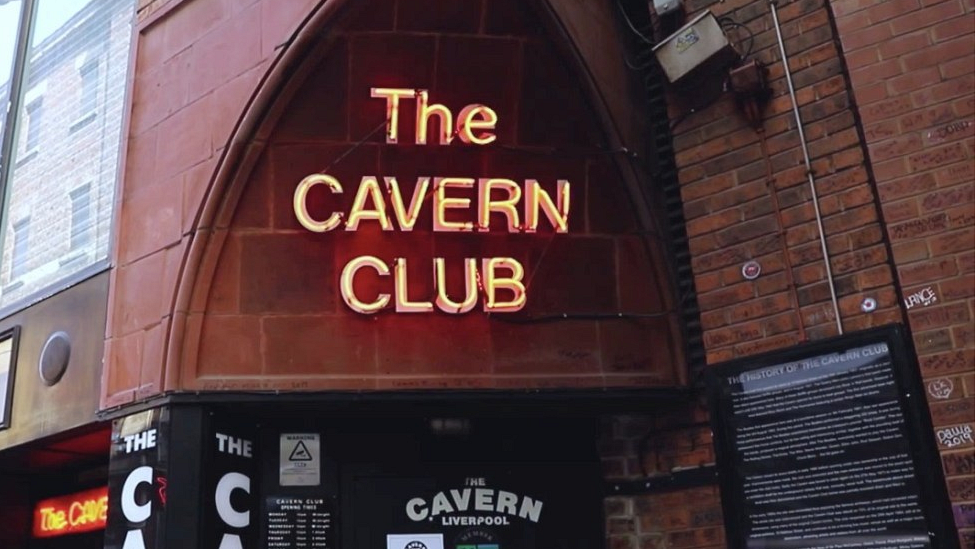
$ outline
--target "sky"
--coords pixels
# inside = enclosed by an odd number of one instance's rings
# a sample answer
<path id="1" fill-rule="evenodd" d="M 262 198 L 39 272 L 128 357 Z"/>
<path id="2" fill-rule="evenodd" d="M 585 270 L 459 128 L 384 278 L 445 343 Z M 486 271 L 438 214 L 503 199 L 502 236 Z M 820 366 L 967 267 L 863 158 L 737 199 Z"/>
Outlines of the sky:
<path id="1" fill-rule="evenodd" d="M 41 42 L 62 25 L 72 16 L 92 0 L 39 0 L 37 7 L 37 23 L 32 43 L 36 44 Z M 15 42 L 17 34 L 17 25 L 22 3 L 20 0 L 0 0 L 0 82 L 5 82 L 9 79 Z"/>

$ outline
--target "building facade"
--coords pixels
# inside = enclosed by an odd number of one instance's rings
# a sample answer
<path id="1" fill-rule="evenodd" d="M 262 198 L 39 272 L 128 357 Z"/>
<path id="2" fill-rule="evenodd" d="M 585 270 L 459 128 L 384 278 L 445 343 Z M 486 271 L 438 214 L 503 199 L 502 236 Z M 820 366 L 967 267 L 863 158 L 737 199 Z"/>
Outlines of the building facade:
<path id="1" fill-rule="evenodd" d="M 937 483 L 922 511 L 954 522 L 917 547 L 973 547 L 973 6 L 962 1 L 688 1 L 676 11 L 642 2 L 342 0 L 164 0 L 90 1 L 69 16 L 47 17 L 45 2 L 7 2 L 0 9 L 20 24 L 10 47 L 10 80 L 2 90 L 18 114 L 4 123 L 4 219 L 0 337 L 10 342 L 0 441 L 0 516 L 19 527 L 0 533 L 0 545 L 14 547 L 257 547 L 566 548 L 737 547 L 740 528 L 723 467 L 729 459 L 711 434 L 724 418 L 709 406 L 709 372 L 807 348 L 838 351 L 893 325 L 903 377 L 925 394 L 910 425 L 916 483 Z M 690 73 L 672 79 L 657 59 L 671 39 L 682 53 L 705 41 L 707 13 L 729 44 Z M 882 537 L 846 541 L 865 548 Z"/>

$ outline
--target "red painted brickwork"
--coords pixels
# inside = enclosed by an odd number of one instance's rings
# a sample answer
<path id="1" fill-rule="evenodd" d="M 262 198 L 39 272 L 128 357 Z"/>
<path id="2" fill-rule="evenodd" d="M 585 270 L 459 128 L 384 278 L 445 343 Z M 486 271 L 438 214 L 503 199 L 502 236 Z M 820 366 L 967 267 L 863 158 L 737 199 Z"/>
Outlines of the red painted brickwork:
<path id="1" fill-rule="evenodd" d="M 165 381 L 163 366 L 171 350 L 168 343 L 173 321 L 182 315 L 174 312 L 178 281 L 185 266 L 191 232 L 220 157 L 225 153 L 232 129 L 278 51 L 278 47 L 290 38 L 315 2 L 310 0 L 229 2 L 178 0 L 141 2 L 126 154 L 124 159 L 113 273 L 109 305 L 102 393 L 102 407 L 117 405 L 162 392 Z"/>
<path id="2" fill-rule="evenodd" d="M 210 194 L 224 170 L 238 168 L 221 162 L 236 122 L 258 119 L 268 105 L 245 109 L 277 52 L 311 10 L 311 3 L 223 2 L 174 0 L 143 4 L 113 289 L 102 405 L 113 406 L 169 389 L 370 389 L 655 386 L 679 384 L 683 362 L 660 243 L 638 219 L 615 153 L 608 153 L 601 126 L 566 55 L 540 31 L 545 27 L 532 9 L 511 0 L 448 3 L 439 11 L 409 0 L 350 2 L 339 29 L 331 29 L 302 88 L 281 94 L 283 114 L 265 127 L 226 195 Z M 297 224 L 291 203 L 295 187 L 303 177 L 326 169 L 347 187 L 344 195 L 310 197 L 313 216 L 348 209 L 362 176 L 396 176 L 410 194 L 417 176 L 507 177 L 519 182 L 536 178 L 551 192 L 557 178 L 571 180 L 573 201 L 568 234 L 508 234 L 496 227 L 481 235 L 431 234 L 429 200 L 413 233 L 383 233 L 370 221 L 355 232 L 311 233 Z M 520 318 L 580 315 L 579 319 L 523 323 L 489 320 L 482 312 L 454 318 L 443 314 L 362 316 L 348 310 L 339 294 L 339 273 L 353 256 L 372 254 L 391 264 L 397 256 L 407 256 L 412 299 L 432 294 L 431 257 L 448 257 L 448 279 L 458 282 L 463 257 L 513 256 L 525 265 L 530 303 Z M 411 100 L 400 128 L 406 143 L 394 146 L 383 143 L 384 101 L 369 98 L 369 87 L 429 88 L 432 99 L 458 113 L 465 104 L 484 103 L 498 111 L 498 142 L 489 147 L 413 145 Z M 364 296 L 389 291 L 390 281 L 361 276 Z M 202 273 L 191 287 L 178 287 L 198 265 Z M 622 318 L 603 322 L 594 317 L 620 314 Z"/>
<path id="3" fill-rule="evenodd" d="M 210 296 L 202 310 L 198 357 L 186 355 L 182 387 L 190 389 L 280 388 L 341 389 L 499 388 L 674 385 L 680 361 L 675 349 L 674 315 L 668 312 L 667 284 L 656 271 L 666 264 L 652 240 L 644 240 L 621 174 L 605 147 L 597 120 L 561 53 L 538 30 L 542 25 L 531 10 L 506 2 L 448 4 L 457 14 L 433 13 L 420 1 L 371 3 L 350 21 L 346 31 L 330 33 L 328 51 L 285 108 L 245 188 L 214 273 Z M 432 231 L 430 199 L 420 209 L 420 220 L 412 232 L 383 232 L 377 222 L 365 222 L 356 230 L 313 234 L 298 224 L 292 203 L 296 185 L 307 175 L 323 171 L 337 178 L 346 189 L 342 196 L 323 192 L 308 199 L 312 219 L 326 219 L 333 211 L 348 212 L 363 176 L 395 176 L 407 197 L 412 195 L 418 177 L 450 176 L 537 179 L 552 193 L 557 179 L 570 180 L 573 200 L 568 233 L 509 234 L 493 221 L 487 233 L 447 234 Z M 463 295 L 462 258 L 513 257 L 525 266 L 528 305 L 512 319 L 475 312 L 460 316 L 437 313 L 360 315 L 347 308 L 340 294 L 340 272 L 353 258 L 370 254 L 392 266 L 395 257 L 407 257 L 410 298 L 430 300 L 437 292 L 430 274 L 432 257 L 446 257 L 451 295 Z M 371 87 L 429 89 L 431 101 L 443 104 L 456 114 L 467 104 L 486 104 L 498 113 L 497 141 L 489 146 L 414 144 L 413 100 L 404 100 L 398 144 L 384 143 L 385 100 L 369 97 Z M 357 292 L 366 299 L 392 290 L 391 279 L 365 274 L 357 278 Z M 492 28 L 500 9 L 507 13 L 509 27 Z M 621 313 L 623 318 L 600 322 L 592 317 Z M 566 320 L 530 321 L 566 315 Z"/>
<path id="4" fill-rule="evenodd" d="M 950 436 L 968 428 L 973 419 L 974 305 L 974 178 L 973 174 L 974 126 L 974 20 L 972 3 L 958 0 L 902 0 L 878 3 L 855 0 L 838 0 L 831 3 L 848 66 L 883 209 L 886 233 L 891 243 L 899 283 L 926 385 L 937 441 L 943 451 L 949 492 L 957 517 L 963 547 L 973 548 L 973 501 L 972 438 Z M 968 454 L 969 468 L 956 466 Z"/>

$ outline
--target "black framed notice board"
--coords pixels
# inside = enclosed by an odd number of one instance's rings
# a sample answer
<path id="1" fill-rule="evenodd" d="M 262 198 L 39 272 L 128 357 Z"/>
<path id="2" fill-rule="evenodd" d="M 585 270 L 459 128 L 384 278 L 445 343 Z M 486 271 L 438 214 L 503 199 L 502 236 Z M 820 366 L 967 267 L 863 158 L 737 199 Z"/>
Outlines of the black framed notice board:
<path id="1" fill-rule="evenodd" d="M 901 326 L 886 326 L 711 366 L 706 374 L 728 542 L 730 549 L 939 549 L 959 547 L 919 371 L 906 333 Z"/>

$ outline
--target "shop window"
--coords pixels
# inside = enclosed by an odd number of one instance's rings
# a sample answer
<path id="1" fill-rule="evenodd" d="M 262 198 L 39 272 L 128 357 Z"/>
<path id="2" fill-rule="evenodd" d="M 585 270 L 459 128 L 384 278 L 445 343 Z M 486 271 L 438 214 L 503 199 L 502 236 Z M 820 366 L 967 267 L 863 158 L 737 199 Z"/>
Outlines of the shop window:
<path id="1" fill-rule="evenodd" d="M 10 277 L 11 281 L 15 281 L 26 274 L 29 254 L 30 224 L 30 219 L 24 219 L 13 224 L 13 246 L 11 260 L 11 272 Z"/>
<path id="2" fill-rule="evenodd" d="M 11 277 L 0 290 L 0 317 L 107 267 L 119 158 L 135 0 L 91 0 L 68 2 L 61 0 L 25 0 L 0 2 L 0 93 L 9 96 L 11 117 L 6 125 L 1 150 L 10 160 L 0 157 L 0 188 L 5 189 L 0 221 L 6 232 L 0 236 L 1 260 L 11 263 L 0 268 Z M 13 226 L 11 218 L 30 212 L 34 230 L 28 247 L 24 235 Z"/>
<path id="3" fill-rule="evenodd" d="M 86 185 L 75 190 L 70 193 L 71 207 L 71 223 L 70 236 L 71 250 L 76 251 L 85 248 L 89 243 L 91 239 L 91 210 L 90 185 Z"/>
<path id="4" fill-rule="evenodd" d="M 0 333 L 0 429 L 4 429 L 10 426 L 10 418 L 11 404 L 13 393 L 13 388 L 14 362 L 17 354 L 14 351 L 19 335 L 19 328 L 15 328 Z"/>
<path id="5" fill-rule="evenodd" d="M 19 34 L 19 16 L 21 12 L 21 2 L 17 0 L 7 2 L 0 2 L 0 105 L 6 105 L 10 97 L 14 56 Z M 5 143 L 7 126 L 6 121 L 7 109 L 0 108 L 0 136 L 4 136 Z M 3 174 L 4 154 L 5 149 L 0 148 L 0 174 Z"/>
<path id="6" fill-rule="evenodd" d="M 33 155 L 37 150 L 39 146 L 43 116 L 43 102 L 39 99 L 26 106 L 27 118 L 25 122 L 26 127 L 25 150 L 25 155 Z"/>
<path id="7" fill-rule="evenodd" d="M 77 115 L 77 119 L 72 126 L 72 131 L 75 131 L 95 118 L 97 108 L 98 90 L 99 66 L 97 60 L 89 60 L 83 64 L 79 72 L 81 88 L 79 94 L 79 102 Z"/>

